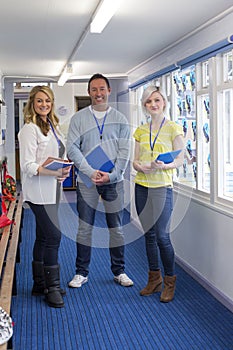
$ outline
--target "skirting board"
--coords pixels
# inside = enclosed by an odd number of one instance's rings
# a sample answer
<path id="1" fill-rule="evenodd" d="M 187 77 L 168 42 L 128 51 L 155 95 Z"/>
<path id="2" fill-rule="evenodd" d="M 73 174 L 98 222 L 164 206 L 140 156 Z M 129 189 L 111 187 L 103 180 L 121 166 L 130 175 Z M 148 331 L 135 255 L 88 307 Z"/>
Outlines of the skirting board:
<path id="1" fill-rule="evenodd" d="M 199 283 L 211 294 L 221 303 L 233 313 L 233 301 L 225 295 L 218 289 L 214 286 L 189 265 L 183 260 L 180 258 L 176 256 L 176 263 L 182 268 L 193 278 Z"/>

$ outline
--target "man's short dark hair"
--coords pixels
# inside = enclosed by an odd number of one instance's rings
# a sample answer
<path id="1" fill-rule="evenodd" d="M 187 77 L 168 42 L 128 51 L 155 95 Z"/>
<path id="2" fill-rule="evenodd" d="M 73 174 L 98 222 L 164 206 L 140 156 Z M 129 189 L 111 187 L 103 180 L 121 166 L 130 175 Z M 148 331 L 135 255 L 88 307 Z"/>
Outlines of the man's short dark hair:
<path id="1" fill-rule="evenodd" d="M 89 80 L 88 83 L 88 92 L 90 92 L 90 83 L 94 80 L 98 79 L 102 79 L 105 80 L 106 83 L 108 88 L 110 88 L 110 84 L 108 78 L 107 78 L 101 74 L 99 73 L 94 74 Z"/>

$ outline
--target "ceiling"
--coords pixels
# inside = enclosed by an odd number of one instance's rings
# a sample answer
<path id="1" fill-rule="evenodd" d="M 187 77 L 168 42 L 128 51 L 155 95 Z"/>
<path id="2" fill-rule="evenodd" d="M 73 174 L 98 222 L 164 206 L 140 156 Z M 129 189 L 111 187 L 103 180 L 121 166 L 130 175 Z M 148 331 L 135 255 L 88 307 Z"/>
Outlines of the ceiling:
<path id="1" fill-rule="evenodd" d="M 92 34 L 89 30 L 90 21 L 100 1 L 96 0 L 42 0 L 38 1 L 26 0 L 15 1 L 11 0 L 0 0 L 0 72 L 3 76 L 18 79 L 24 78 L 29 79 L 33 78 L 50 79 L 56 82 L 67 62 L 73 65 L 73 79 L 83 78 L 99 72 L 111 77 L 124 76 L 130 73 L 133 68 L 206 23 L 216 16 L 233 6 L 233 0 L 197 0 L 193 1 L 187 0 L 145 0 L 141 1 L 131 0 L 123 0 L 119 9 L 101 34 Z"/>

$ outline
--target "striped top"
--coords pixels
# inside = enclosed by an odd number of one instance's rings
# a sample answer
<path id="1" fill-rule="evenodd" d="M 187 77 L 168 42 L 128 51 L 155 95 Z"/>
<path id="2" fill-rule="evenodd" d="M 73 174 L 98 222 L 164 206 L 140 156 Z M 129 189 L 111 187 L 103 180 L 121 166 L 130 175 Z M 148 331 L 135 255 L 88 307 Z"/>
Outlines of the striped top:
<path id="1" fill-rule="evenodd" d="M 161 129 L 156 142 L 154 146 L 153 153 L 153 157 L 150 145 L 150 124 L 148 123 L 137 128 L 133 135 L 136 141 L 140 143 L 140 147 L 139 160 L 141 162 L 149 163 L 157 158 L 160 153 L 168 152 L 173 150 L 173 142 L 177 135 L 183 135 L 183 131 L 182 126 L 172 121 L 167 121 Z M 157 170 L 150 174 L 145 174 L 141 172 L 137 172 L 135 179 L 135 183 L 143 186 L 148 187 L 154 188 L 159 187 L 169 186 L 173 187 L 173 169 L 165 170 L 161 170 L 157 169 Z M 152 130 L 152 139 L 153 141 L 158 131 L 158 130 Z"/>

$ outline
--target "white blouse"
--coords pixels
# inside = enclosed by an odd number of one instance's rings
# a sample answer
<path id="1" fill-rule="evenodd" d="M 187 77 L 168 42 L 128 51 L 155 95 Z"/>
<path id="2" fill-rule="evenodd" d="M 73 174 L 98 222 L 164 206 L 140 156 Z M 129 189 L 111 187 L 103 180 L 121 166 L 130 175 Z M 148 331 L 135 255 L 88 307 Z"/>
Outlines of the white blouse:
<path id="1" fill-rule="evenodd" d="M 57 139 L 56 139 L 52 130 L 50 130 L 47 136 L 43 135 L 39 127 L 35 123 L 30 123 L 23 126 L 18 135 L 20 151 L 20 163 L 22 182 L 22 192 L 24 201 L 29 201 L 35 204 L 55 204 L 56 202 L 57 179 L 52 176 L 37 175 L 38 169 L 49 156 L 55 157 L 59 157 L 59 149 Z M 61 141 L 64 144 L 61 134 L 56 130 L 57 136 Z"/>

